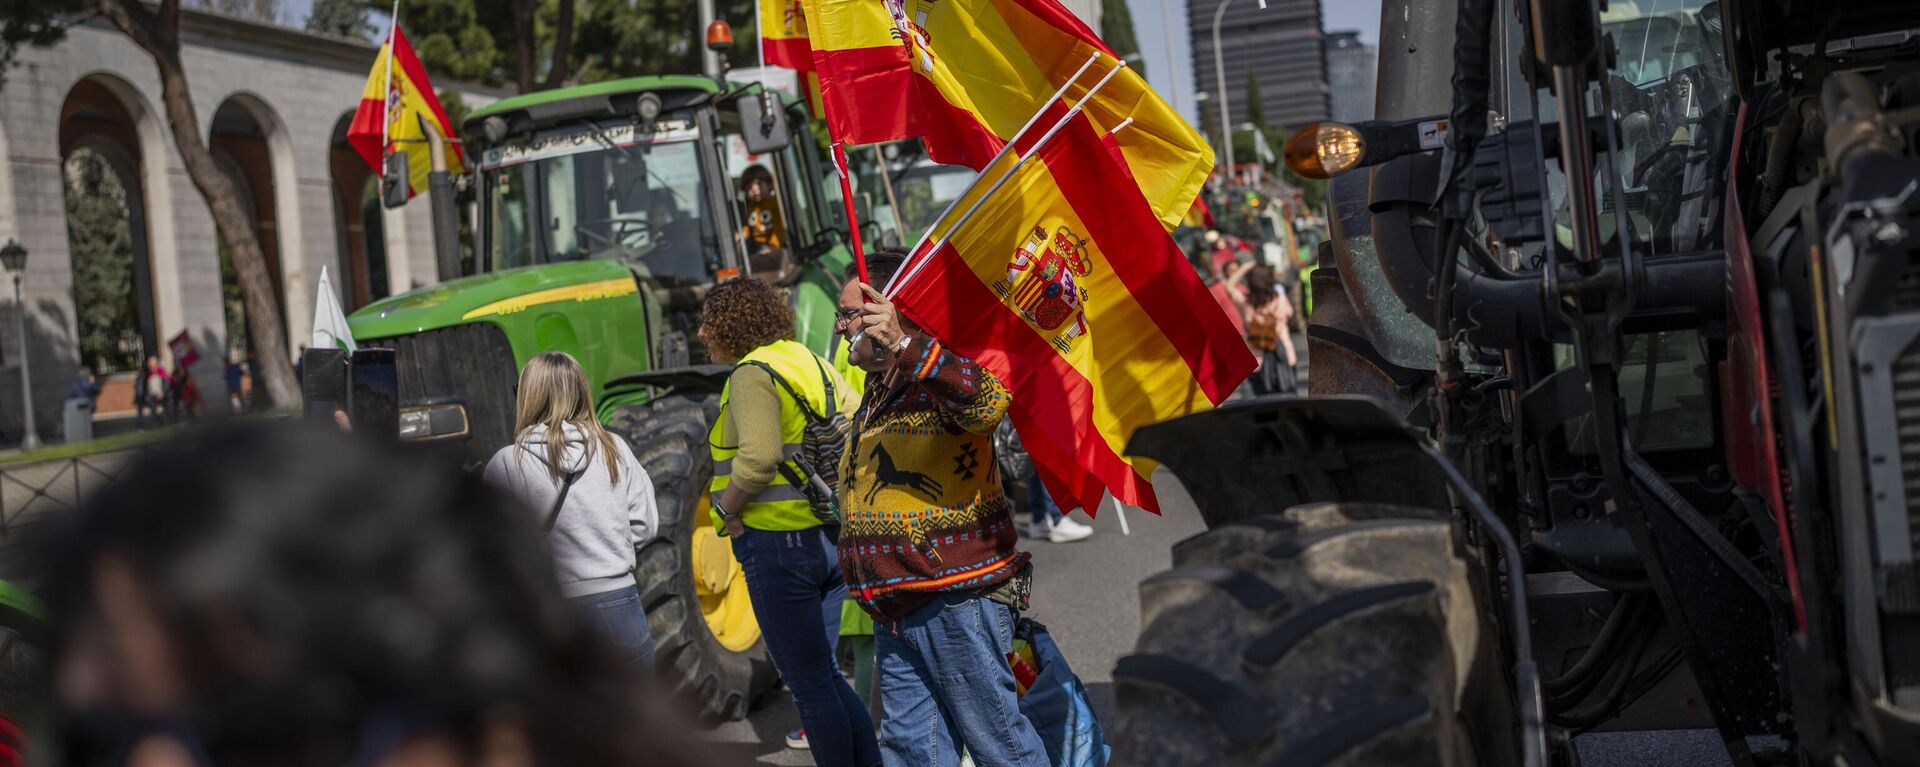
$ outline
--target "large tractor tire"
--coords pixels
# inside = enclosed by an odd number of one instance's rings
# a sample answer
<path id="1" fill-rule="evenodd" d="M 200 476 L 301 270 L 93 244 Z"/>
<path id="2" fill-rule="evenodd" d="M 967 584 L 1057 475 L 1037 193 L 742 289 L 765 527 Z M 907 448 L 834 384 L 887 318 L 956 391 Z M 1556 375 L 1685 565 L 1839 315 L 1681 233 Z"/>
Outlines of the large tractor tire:
<path id="1" fill-rule="evenodd" d="M 1121 660 L 1114 671 L 1118 708 L 1113 740 L 1115 763 L 1131 765 L 1189 764 L 1330 767 L 1512 764 L 1511 715 L 1496 659 L 1498 642 L 1476 589 L 1478 561 L 1450 517 L 1434 511 L 1386 504 L 1318 503 L 1294 507 L 1280 517 L 1254 517 L 1221 526 L 1175 545 L 1173 568 L 1141 583 L 1142 629 L 1134 654 Z"/>
<path id="2" fill-rule="evenodd" d="M 752 614 L 743 575 L 727 540 L 716 536 L 708 519 L 708 487 L 713 471 L 706 436 L 717 409 L 717 398 L 674 395 L 650 403 L 617 407 L 607 420 L 607 427 L 626 439 L 654 483 L 659 516 L 659 534 L 638 550 L 638 585 L 655 645 L 658 671 L 676 693 L 692 700 L 709 719 L 726 721 L 744 719 L 757 700 L 777 684 L 778 677 Z"/>

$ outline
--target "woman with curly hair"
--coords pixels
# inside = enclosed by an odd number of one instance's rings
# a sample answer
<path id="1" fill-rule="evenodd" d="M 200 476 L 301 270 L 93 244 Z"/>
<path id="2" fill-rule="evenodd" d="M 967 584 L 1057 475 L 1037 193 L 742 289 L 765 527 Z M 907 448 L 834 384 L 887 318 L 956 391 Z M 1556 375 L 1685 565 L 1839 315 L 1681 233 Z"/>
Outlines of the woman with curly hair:
<path id="1" fill-rule="evenodd" d="M 715 361 L 736 365 L 721 395 L 720 414 L 709 437 L 714 463 L 711 497 L 712 520 L 721 535 L 731 538 L 734 553 L 743 569 L 753 610 L 777 669 L 793 694 L 816 764 L 870 767 L 881 763 L 874 727 L 865 706 L 839 673 L 833 650 L 846 588 L 838 563 L 838 524 L 817 517 L 802 487 L 805 480 L 796 463 L 809 419 L 852 413 L 857 396 L 828 362 L 795 340 L 795 316 L 783 291 L 749 277 L 717 284 L 706 296 L 699 335 Z"/>

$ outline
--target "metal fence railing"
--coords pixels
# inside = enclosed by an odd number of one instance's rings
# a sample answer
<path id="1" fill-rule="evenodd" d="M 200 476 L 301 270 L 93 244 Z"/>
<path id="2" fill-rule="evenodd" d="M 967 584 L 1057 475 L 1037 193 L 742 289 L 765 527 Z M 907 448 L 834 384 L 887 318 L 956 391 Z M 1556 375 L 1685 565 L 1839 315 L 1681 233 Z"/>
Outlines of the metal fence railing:
<path id="1" fill-rule="evenodd" d="M 46 516 L 77 508 L 91 493 L 116 477 L 138 450 L 126 450 L 114 452 L 72 457 L 38 463 L 0 466 L 0 549 L 18 544 L 22 536 Z"/>

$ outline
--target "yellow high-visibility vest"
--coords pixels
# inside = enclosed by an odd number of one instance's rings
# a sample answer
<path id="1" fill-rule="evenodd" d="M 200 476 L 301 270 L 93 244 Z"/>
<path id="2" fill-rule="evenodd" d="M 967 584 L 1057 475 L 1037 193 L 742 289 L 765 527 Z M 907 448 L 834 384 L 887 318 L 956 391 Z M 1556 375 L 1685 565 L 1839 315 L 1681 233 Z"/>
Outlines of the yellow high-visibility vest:
<path id="1" fill-rule="evenodd" d="M 774 371 L 819 414 L 839 412 L 837 403 L 828 401 L 822 371 L 833 378 L 837 395 L 846 386 L 828 364 L 805 346 L 793 340 L 779 340 L 756 349 L 744 356 L 739 364 L 763 363 Z M 745 526 L 758 530 L 783 531 L 807 529 L 821 524 L 801 490 L 793 485 L 784 472 L 779 472 L 753 502 L 736 511 Z M 709 488 L 715 498 L 729 485 L 733 458 L 738 454 L 738 444 L 725 444 L 723 435 L 731 394 L 730 378 L 721 395 L 720 414 L 710 429 L 709 442 L 715 470 Z M 780 399 L 780 434 L 783 462 L 801 454 L 806 417 L 785 388 L 775 383 L 774 388 Z M 711 521 L 719 531 L 724 531 L 724 524 L 717 512 L 710 512 Z"/>

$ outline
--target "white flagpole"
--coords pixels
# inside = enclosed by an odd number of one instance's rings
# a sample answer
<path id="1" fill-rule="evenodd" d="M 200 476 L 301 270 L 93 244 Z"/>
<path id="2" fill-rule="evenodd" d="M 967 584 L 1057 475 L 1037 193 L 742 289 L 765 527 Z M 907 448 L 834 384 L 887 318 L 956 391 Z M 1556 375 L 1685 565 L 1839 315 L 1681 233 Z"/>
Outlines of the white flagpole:
<path id="1" fill-rule="evenodd" d="M 1041 138 L 991 185 L 968 209 L 926 252 L 912 267 L 891 279 L 882 294 L 890 298 L 895 295 L 932 260 L 933 255 L 950 240 L 952 234 L 967 222 L 991 196 L 1009 181 L 1026 162 L 1041 151 L 1059 131 L 1083 110 L 1084 104 L 1120 71 L 1128 65 L 1123 60 L 1096 83 L 1068 113 L 1054 124 Z M 980 178 L 975 178 L 974 186 L 978 184 Z M 1012 146 L 1014 142 L 1010 141 L 1007 146 Z"/>
<path id="2" fill-rule="evenodd" d="M 1030 118 L 1027 122 L 996 154 L 985 167 L 990 168 L 1002 158 L 1027 131 L 1031 129 L 1048 107 L 1063 97 L 1065 93 L 1100 57 L 1101 53 L 1095 50 L 1082 65 Z M 907 253 L 910 255 L 918 251 L 941 225 L 958 205 L 980 180 L 978 174 L 965 190 L 943 210 L 928 229 Z M 893 279 L 883 288 L 883 295 L 893 296 Z"/>
<path id="3" fill-rule="evenodd" d="M 399 0 L 394 0 L 390 21 L 389 37 L 386 44 L 385 71 L 381 96 L 382 104 L 382 152 L 383 160 L 390 142 L 389 129 L 391 118 L 389 113 L 391 98 L 394 53 L 393 49 L 397 31 Z M 384 160 L 382 166 L 382 176 L 385 171 Z"/>

